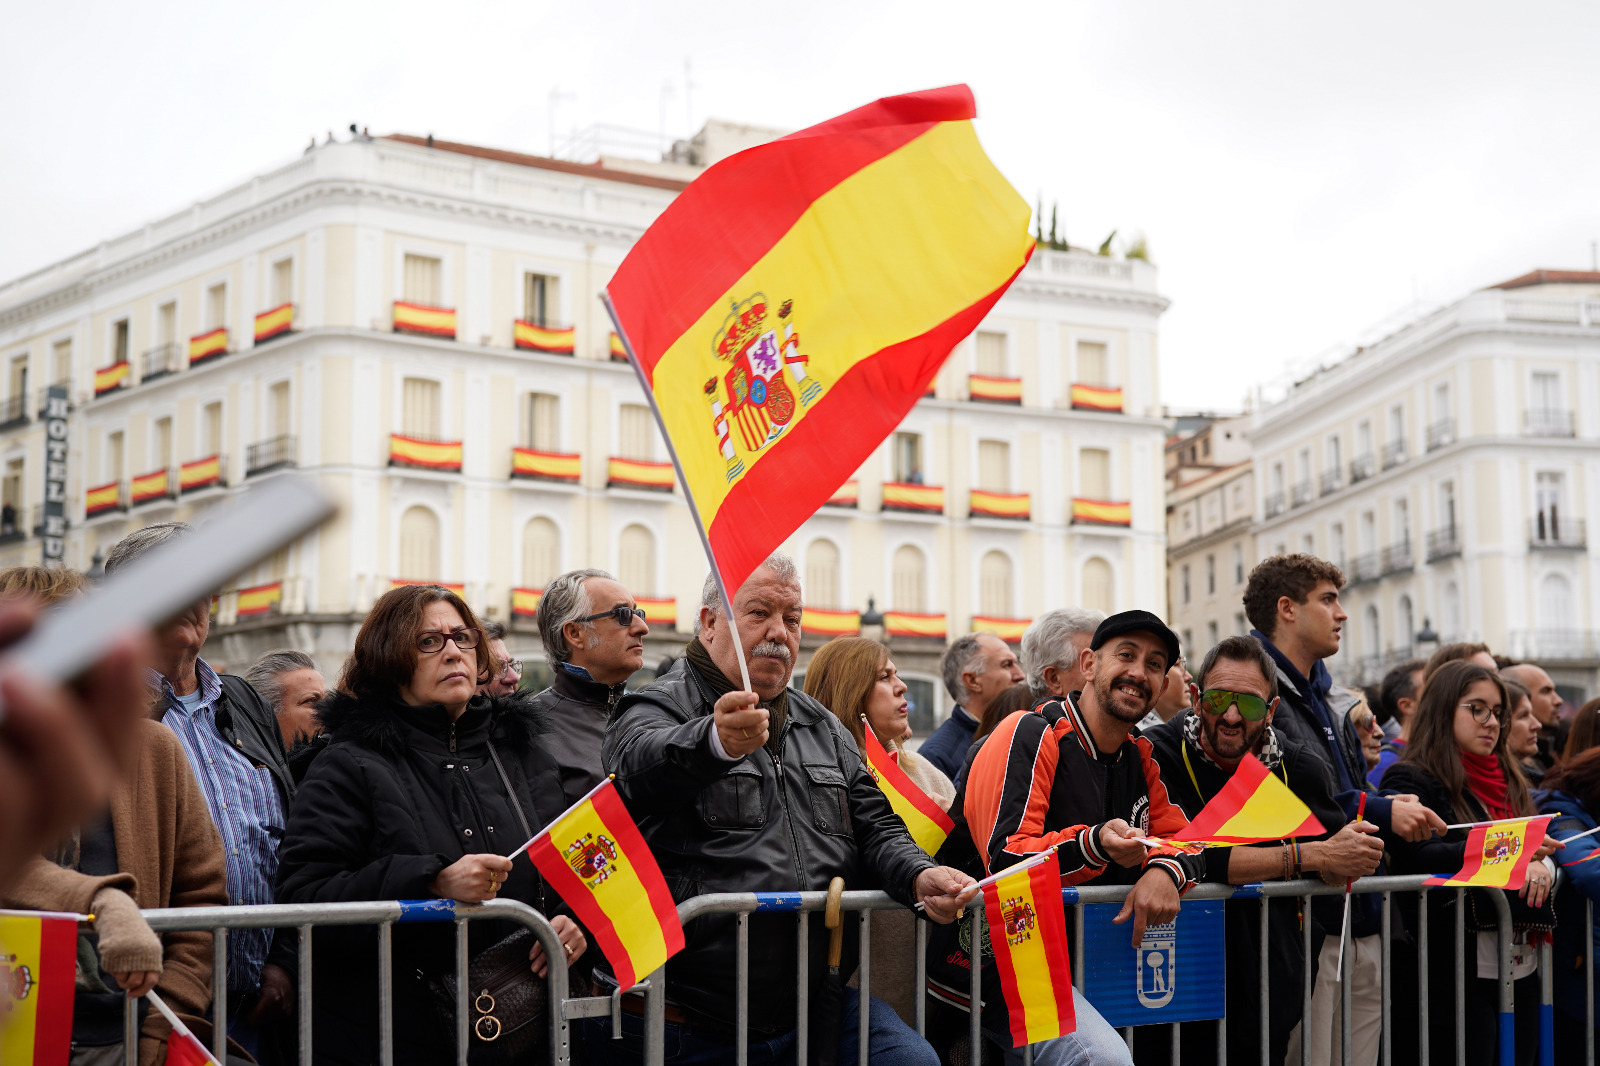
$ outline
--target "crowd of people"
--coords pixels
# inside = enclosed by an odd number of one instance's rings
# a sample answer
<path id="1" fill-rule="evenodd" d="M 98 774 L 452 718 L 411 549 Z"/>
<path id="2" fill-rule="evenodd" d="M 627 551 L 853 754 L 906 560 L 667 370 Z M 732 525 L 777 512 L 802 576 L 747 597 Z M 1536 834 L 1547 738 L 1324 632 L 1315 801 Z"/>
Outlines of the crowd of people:
<path id="1" fill-rule="evenodd" d="M 0 906 L 95 914 L 81 936 L 72 1059 L 75 1066 L 122 1062 L 124 1002 L 155 988 L 203 1039 L 225 1009 L 231 1062 L 293 1063 L 298 941 L 291 931 L 233 930 L 227 940 L 227 1004 L 213 1004 L 210 934 L 151 931 L 141 908 L 406 899 L 521 900 L 548 915 L 568 961 L 569 995 L 618 995 L 622 1019 L 583 1018 L 573 1054 L 598 1066 L 644 1060 L 644 1000 L 618 983 L 571 908 L 528 862 L 504 857 L 610 776 L 679 902 L 710 892 L 879 888 L 909 908 L 872 915 L 869 996 L 808 997 L 812 1060 L 851 1059 L 864 1015 L 873 1062 L 899 1066 L 1019 1064 L 996 966 L 983 966 L 980 1049 L 968 1046 L 972 941 L 962 915 L 980 879 L 1054 847 L 1065 885 L 1127 886 L 1118 921 L 1137 945 L 1146 926 L 1171 922 L 1194 884 L 1451 872 L 1463 864 L 1467 822 L 1553 814 L 1512 908 L 1517 1062 L 1531 1064 L 1538 1049 L 1539 947 L 1553 936 L 1557 1055 L 1584 1047 L 1584 899 L 1600 898 L 1600 863 L 1574 866 L 1569 890 L 1554 892 L 1557 869 L 1592 851 L 1600 807 L 1600 699 L 1563 718 L 1556 685 L 1539 665 L 1498 660 L 1483 644 L 1455 644 L 1396 668 L 1368 692 L 1334 686 L 1325 662 L 1340 649 L 1342 572 L 1311 555 L 1273 556 L 1251 572 L 1243 599 L 1252 633 L 1221 640 L 1195 665 L 1155 613 L 1055 609 L 1034 620 L 1016 650 L 989 632 L 956 638 L 940 663 L 954 712 L 920 747 L 910 744 L 907 689 L 885 644 L 839 637 L 816 649 L 797 689 L 803 595 L 794 561 L 774 554 L 725 600 L 708 577 L 691 640 L 654 681 L 629 692 L 650 629 L 631 592 L 603 570 L 575 570 L 548 583 L 536 619 L 552 683 L 529 694 L 500 628 L 441 585 L 396 587 L 374 604 L 332 689 L 308 655 L 272 651 L 239 676 L 218 673 L 202 658 L 211 616 L 204 600 L 148 636 L 119 645 L 80 686 L 52 691 L 0 677 L 9 717 L 0 751 L 0 800 L 19 804 L 0 824 Z M 1428 893 L 1429 950 L 1418 958 L 1419 897 L 1402 893 L 1386 927 L 1375 894 L 1355 894 L 1342 956 L 1343 900 L 1286 898 L 1225 904 L 1227 1060 L 1281 1062 L 1341 1057 L 1340 964 L 1351 981 L 1350 1062 L 1377 1063 L 1387 954 L 1392 1018 L 1427 1016 L 1430 1058 L 1455 1061 L 1458 1020 L 1467 1063 L 1497 1061 L 1498 890 Z M 696 918 L 667 968 L 666 1059 L 676 1062 L 735 1062 L 739 922 L 732 914 Z M 314 934 L 312 1034 L 318 1063 L 371 1064 L 379 1055 L 378 931 L 353 926 L 321 928 Z M 797 939 L 792 916 L 749 915 L 748 1062 L 794 1061 L 801 952 L 814 994 L 828 968 L 820 913 Z M 417 923 L 392 930 L 394 1062 L 423 1064 L 453 1059 L 455 943 L 450 927 Z M 1174 834 L 1220 793 L 1250 754 L 1315 813 L 1322 835 L 1188 854 L 1139 839 Z M 1076 1032 L 1031 1046 L 1040 1065 L 1218 1060 L 1216 1031 L 1204 1024 L 1138 1029 L 1131 1046 L 1075 991 Z M 955 826 L 935 855 L 914 842 L 866 764 L 867 730 Z M 0 642 L 88 584 L 72 571 L 20 568 L 0 572 Z M 468 956 L 512 960 L 497 982 L 540 984 L 550 966 L 537 939 L 508 922 L 470 923 Z M 547 1005 L 474 1034 L 472 1062 L 541 1061 Z M 188 528 L 174 522 L 132 532 L 106 558 L 113 573 Z M 139 1062 L 163 1061 L 166 1022 L 139 1002 Z M 1469 937 L 1461 1018 L 1454 985 L 1456 907 Z M 915 986 L 915 923 L 931 921 L 925 988 Z M 1391 1034 L 1395 1062 L 1417 1061 L 1414 1024 Z M 926 1039 L 913 1028 L 918 998 L 927 995 Z M 846 936 L 841 972 L 865 965 Z M 1429 971 L 1427 1004 L 1418 1003 L 1420 966 Z M 1307 966 L 1314 993 L 1302 1017 Z"/>

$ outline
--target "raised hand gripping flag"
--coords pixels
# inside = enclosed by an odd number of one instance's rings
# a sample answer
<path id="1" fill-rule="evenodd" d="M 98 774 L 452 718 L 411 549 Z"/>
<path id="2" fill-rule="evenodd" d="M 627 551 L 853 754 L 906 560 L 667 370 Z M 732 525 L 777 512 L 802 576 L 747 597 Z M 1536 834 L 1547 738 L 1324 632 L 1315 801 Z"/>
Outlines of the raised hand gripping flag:
<path id="1" fill-rule="evenodd" d="M 1028 864 L 981 884 L 989 937 L 1006 1004 L 1014 1048 L 1074 1032 L 1076 1027 L 1071 969 L 1060 882 L 1059 860 L 1053 850 L 1044 861 Z"/>
<path id="2" fill-rule="evenodd" d="M 976 104 L 966 86 L 954 86 L 885 99 L 720 162 L 695 180 L 641 237 L 607 286 L 607 303 L 662 424 L 722 583 L 729 593 L 846 482 L 921 397 L 954 346 L 974 329 L 1025 265 L 1034 245 L 1028 233 L 1029 207 L 986 158 L 972 127 Z"/>
<path id="3" fill-rule="evenodd" d="M 1441 887 L 1486 887 L 1517 891 L 1524 886 L 1530 857 L 1544 841 L 1546 829 L 1554 815 L 1542 815 L 1522 819 L 1502 821 L 1472 827 L 1466 841 L 1463 865 L 1457 872 L 1427 878 L 1424 884 Z"/>
<path id="4" fill-rule="evenodd" d="M 930 856 L 936 853 L 954 827 L 953 819 L 930 797 L 913 782 L 890 753 L 885 750 L 863 715 L 862 720 L 866 759 L 873 778 L 885 795 L 896 814 L 900 816 L 915 843 Z"/>
<path id="5" fill-rule="evenodd" d="M 1173 836 L 1174 841 L 1200 842 L 1207 846 L 1228 846 L 1323 834 L 1326 830 L 1306 805 L 1253 755 L 1246 753 L 1228 782 L 1183 829 Z"/>
<path id="6" fill-rule="evenodd" d="M 66 1066 L 70 1057 L 77 937 L 79 915 L 32 912 L 0 911 L 0 1063 L 11 1066 Z"/>
<path id="7" fill-rule="evenodd" d="M 653 856 L 610 780 L 606 779 L 522 847 L 528 851 L 534 865 L 594 937 L 624 991 L 657 969 L 684 946 L 684 935 L 671 894 Z"/>

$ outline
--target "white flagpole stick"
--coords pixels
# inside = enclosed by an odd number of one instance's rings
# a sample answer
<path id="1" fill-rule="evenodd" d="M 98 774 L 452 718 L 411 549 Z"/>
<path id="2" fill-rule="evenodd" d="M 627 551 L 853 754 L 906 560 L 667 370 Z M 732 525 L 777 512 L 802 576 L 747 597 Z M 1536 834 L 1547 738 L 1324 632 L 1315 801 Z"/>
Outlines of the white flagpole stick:
<path id="1" fill-rule="evenodd" d="M 1345 947 L 1349 932 L 1351 900 L 1348 888 L 1344 899 L 1338 962 L 1336 966 L 1335 981 L 1340 981 L 1342 973 L 1342 963 L 1345 951 Z"/>
<path id="2" fill-rule="evenodd" d="M 970 887 L 980 890 L 984 887 L 994 883 L 1003 878 L 1038 865 L 1047 860 L 1062 845 L 1058 844 L 1032 856 L 1025 860 L 1004 869 L 975 882 Z M 919 911 L 923 909 L 923 904 L 919 902 L 915 905 L 914 909 Z"/>
<path id="3" fill-rule="evenodd" d="M 725 586 L 693 493 L 688 483 L 671 437 L 666 428 L 653 391 L 639 363 L 630 340 L 618 317 L 607 290 L 602 290 L 600 298 L 622 343 L 664 441 L 679 482 L 683 487 L 686 500 L 707 557 L 714 580 L 721 595 L 737 658 L 744 690 L 752 691 L 744 652 L 737 628 L 730 592 Z"/>
<path id="4" fill-rule="evenodd" d="M 1506 824 L 1525 822 L 1538 815 L 1515 818 L 1452 824 L 1446 826 L 1446 830 L 1463 829 L 1468 829 Z"/>
<path id="5" fill-rule="evenodd" d="M 610 774 L 581 798 L 551 821 L 548 825 L 553 826 L 565 818 L 580 806 L 587 802 L 599 791 L 615 781 L 615 774 Z M 540 837 L 550 831 L 548 826 L 530 838 L 506 857 L 509 860 L 513 860 L 529 849 L 532 843 Z"/>
<path id="6" fill-rule="evenodd" d="M 1600 832 L 1600 825 L 1595 828 L 1564 839 L 1563 843 L 1569 843 L 1583 838 L 1588 837 Z"/>
<path id="7" fill-rule="evenodd" d="M 202 1051 L 206 1055 L 209 1062 L 216 1064 L 217 1060 L 213 1056 L 164 1002 L 155 991 L 151 990 L 146 995 L 147 1000 L 154 1005 L 171 1026 L 173 1031 L 189 1037 Z"/>

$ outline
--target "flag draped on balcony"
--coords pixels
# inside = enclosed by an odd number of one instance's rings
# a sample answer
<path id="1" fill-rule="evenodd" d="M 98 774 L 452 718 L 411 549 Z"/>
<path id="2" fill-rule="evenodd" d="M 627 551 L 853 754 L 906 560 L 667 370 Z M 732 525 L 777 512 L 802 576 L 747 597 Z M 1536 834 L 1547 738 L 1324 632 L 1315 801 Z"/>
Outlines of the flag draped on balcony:
<path id="1" fill-rule="evenodd" d="M 70 1057 L 79 916 L 39 912 L 0 912 L 0 1061 L 10 1066 L 67 1066 Z"/>
<path id="2" fill-rule="evenodd" d="M 192 365 L 227 352 L 229 337 L 227 329 L 221 327 L 191 338 L 188 347 L 188 361 Z"/>
<path id="3" fill-rule="evenodd" d="M 242 617 L 250 617 L 266 615 L 272 613 L 274 609 L 281 606 L 283 589 L 282 581 L 239 590 L 237 602 L 237 616 Z"/>
<path id="4" fill-rule="evenodd" d="M 555 328 L 541 326 L 522 320 L 514 320 L 514 346 L 520 349 L 542 352 L 548 354 L 573 355 L 575 350 L 575 327 Z"/>
<path id="5" fill-rule="evenodd" d="M 422 440 L 397 434 L 391 434 L 390 463 L 394 464 L 450 471 L 460 471 L 463 459 L 463 447 L 460 441 L 436 441 Z"/>
<path id="6" fill-rule="evenodd" d="M 94 391 L 97 396 L 122 386 L 126 383 L 130 372 L 130 364 L 124 360 L 103 368 L 97 369 L 94 376 Z"/>
<path id="7" fill-rule="evenodd" d="M 608 302 L 672 448 L 723 585 L 731 591 L 856 471 L 923 394 L 954 345 L 973 330 L 1028 261 L 1028 207 L 984 155 L 972 126 L 976 105 L 965 85 L 889 98 L 721 161 L 692 183 L 637 242 L 607 287 Z"/>
<path id="8" fill-rule="evenodd" d="M 937 803 L 915 784 L 898 764 L 897 754 L 886 751 L 863 714 L 861 718 L 864 740 L 863 754 L 873 778 L 905 825 L 914 842 L 929 855 L 935 855 L 955 826 L 953 820 Z"/>
<path id="9" fill-rule="evenodd" d="M 456 337 L 456 313 L 454 309 L 438 308 L 395 300 L 393 307 L 393 327 L 395 331 L 452 338 Z"/>
<path id="10" fill-rule="evenodd" d="M 1071 406 L 1076 409 L 1118 412 L 1123 410 L 1122 388 L 1118 387 L 1105 387 L 1074 383 L 1071 387 L 1070 394 Z"/>
<path id="11" fill-rule="evenodd" d="M 293 303 L 287 303 L 256 315 L 254 321 L 254 339 L 257 344 L 292 331 L 295 307 Z"/>
<path id="12" fill-rule="evenodd" d="M 179 473 L 179 486 L 182 493 L 218 483 L 221 479 L 221 465 L 220 456 L 214 455 L 181 465 Z"/>

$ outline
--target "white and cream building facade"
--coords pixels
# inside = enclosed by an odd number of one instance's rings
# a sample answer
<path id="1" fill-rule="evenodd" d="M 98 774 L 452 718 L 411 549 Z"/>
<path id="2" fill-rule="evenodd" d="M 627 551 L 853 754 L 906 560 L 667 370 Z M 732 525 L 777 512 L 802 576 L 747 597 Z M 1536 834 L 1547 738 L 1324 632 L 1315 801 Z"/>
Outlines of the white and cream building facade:
<path id="1" fill-rule="evenodd" d="M 0 531 L 0 565 L 40 561 L 46 474 L 43 392 L 57 384 L 69 393 L 64 562 L 87 569 L 130 529 L 165 520 L 199 521 L 259 480 L 293 469 L 318 479 L 342 505 L 337 519 L 221 590 L 208 657 L 235 671 L 271 647 L 298 646 L 335 671 L 369 605 L 397 580 L 455 584 L 477 611 L 510 625 L 512 651 L 540 659 L 530 615 L 544 581 L 571 567 L 612 569 L 652 612 L 651 659 L 676 652 L 692 625 L 706 568 L 698 539 L 631 368 L 613 359 L 609 325 L 597 296 L 634 241 L 684 185 L 663 168 L 576 163 L 404 136 L 326 142 L 211 199 L 0 286 L 0 493 L 12 521 Z M 1165 611 L 1165 515 L 1157 340 L 1164 300 L 1149 262 L 1041 249 L 977 332 L 956 348 L 933 389 L 836 499 L 791 538 L 820 632 L 857 627 L 870 598 L 914 688 L 923 728 L 948 711 L 935 666 L 946 639 L 982 624 L 1013 633 L 1040 611 L 1067 604 Z"/>

